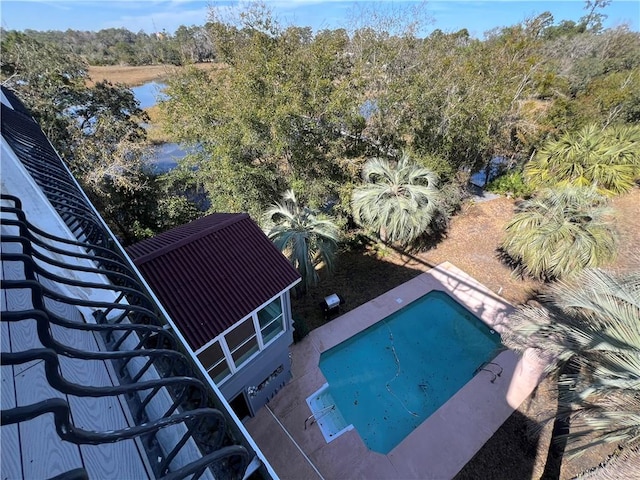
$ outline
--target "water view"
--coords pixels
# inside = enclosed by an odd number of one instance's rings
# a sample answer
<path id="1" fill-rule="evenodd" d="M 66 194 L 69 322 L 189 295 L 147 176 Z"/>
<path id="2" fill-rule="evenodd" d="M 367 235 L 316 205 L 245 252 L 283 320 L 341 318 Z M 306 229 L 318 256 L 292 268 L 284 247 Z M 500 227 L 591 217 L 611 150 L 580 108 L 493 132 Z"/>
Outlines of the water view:
<path id="1" fill-rule="evenodd" d="M 156 174 L 166 173 L 177 167 L 177 162 L 186 156 L 187 152 L 178 144 L 174 143 L 164 143 L 154 147 L 154 151 L 149 162 L 152 166 L 152 170 Z M 131 89 L 136 99 L 140 104 L 140 108 L 147 109 L 155 106 L 160 100 L 168 98 L 162 91 L 166 85 L 158 82 L 152 81 L 139 86 L 133 87 Z"/>
<path id="2" fill-rule="evenodd" d="M 161 90 L 167 85 L 158 82 L 152 81 L 139 86 L 132 87 L 131 89 L 135 97 L 140 103 L 140 108 L 145 109 L 155 106 L 159 100 L 166 99 L 167 97 Z"/>

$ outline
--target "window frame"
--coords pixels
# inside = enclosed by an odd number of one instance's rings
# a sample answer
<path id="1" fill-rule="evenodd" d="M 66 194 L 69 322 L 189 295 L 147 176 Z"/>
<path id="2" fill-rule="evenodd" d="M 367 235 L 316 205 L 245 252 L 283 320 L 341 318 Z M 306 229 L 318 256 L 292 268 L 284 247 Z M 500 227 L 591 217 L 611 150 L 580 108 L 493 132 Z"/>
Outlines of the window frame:
<path id="1" fill-rule="evenodd" d="M 199 361 L 201 362 L 199 355 L 211 347 L 214 343 L 218 342 L 222 350 L 223 356 L 220 360 L 211 365 L 202 365 L 208 373 L 224 361 L 229 372 L 225 377 L 218 382 L 214 381 L 216 385 L 220 386 L 226 382 L 286 332 L 288 328 L 286 320 L 285 295 L 290 290 L 285 290 L 267 301 L 244 318 L 236 323 L 194 352 Z M 253 335 L 244 339 L 231 350 L 226 338 L 230 333 L 244 325 L 251 320 L 253 327 Z M 277 300 L 280 302 L 280 313 L 264 327 L 260 327 L 260 320 L 257 313 Z M 237 365 L 233 357 L 233 353 L 237 351 L 254 338 L 257 344 L 258 349 Z M 281 327 L 274 336 L 265 342 L 263 336 L 263 330 L 272 325 L 279 320 Z"/>
<path id="2" fill-rule="evenodd" d="M 259 334 L 260 343 L 264 346 L 261 347 L 264 348 L 272 343 L 281 335 L 286 331 L 287 327 L 284 322 L 285 318 L 285 311 L 283 303 L 283 296 L 282 294 L 273 299 L 254 312 L 256 330 Z M 280 313 L 263 327 L 260 324 L 260 320 L 258 316 L 258 313 L 277 300 L 279 301 Z M 264 338 L 263 331 L 279 319 L 280 327 L 281 327 L 273 337 L 269 339 L 264 344 Z"/>

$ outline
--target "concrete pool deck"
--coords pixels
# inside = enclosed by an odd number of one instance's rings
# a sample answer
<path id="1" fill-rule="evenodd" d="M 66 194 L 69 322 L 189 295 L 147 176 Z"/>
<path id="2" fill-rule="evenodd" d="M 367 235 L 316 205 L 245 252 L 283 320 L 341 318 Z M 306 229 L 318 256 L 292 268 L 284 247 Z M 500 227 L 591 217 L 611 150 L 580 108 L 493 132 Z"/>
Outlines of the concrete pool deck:
<path id="1" fill-rule="evenodd" d="M 533 356 L 520 357 L 508 350 L 500 352 L 493 361 L 503 368 L 503 373 L 492 382 L 494 374 L 482 370 L 447 402 L 413 431 L 387 455 L 369 451 L 354 428 L 327 444 L 317 424 L 305 426 L 305 421 L 311 414 L 305 399 L 319 389 L 326 381 L 319 368 L 320 354 L 372 325 L 432 290 L 444 291 L 498 332 L 502 331 L 507 315 L 514 310 L 513 306 L 453 265 L 445 262 L 363 305 L 314 330 L 303 340 L 291 347 L 293 379 L 256 415 L 244 424 L 281 479 L 399 479 L 451 479 L 463 467 L 514 411 L 531 393 L 541 378 L 543 367 Z"/>

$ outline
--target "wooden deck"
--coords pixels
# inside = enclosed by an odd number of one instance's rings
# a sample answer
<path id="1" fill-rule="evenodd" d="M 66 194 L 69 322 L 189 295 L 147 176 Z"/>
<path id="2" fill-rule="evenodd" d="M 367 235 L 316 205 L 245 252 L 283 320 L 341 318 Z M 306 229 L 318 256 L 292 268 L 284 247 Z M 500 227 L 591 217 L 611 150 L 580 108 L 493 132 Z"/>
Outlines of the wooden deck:
<path id="1" fill-rule="evenodd" d="M 151 469 L 139 440 L 128 440 L 98 445 L 77 445 L 61 440 L 56 432 L 52 414 L 46 414 L 28 421 L 2 426 L 0 430 L 2 450 L 0 468 L 3 479 L 23 478 L 28 479 L 47 478 L 78 468 L 84 468 L 90 478 L 130 478 L 141 479 L 153 477 Z M 63 398 L 69 403 L 73 422 L 76 427 L 93 431 L 109 431 L 132 426 L 128 408 L 122 396 L 110 396 L 96 398 L 65 395 L 52 388 L 46 378 L 43 361 L 33 361 L 22 365 L 2 365 L 1 372 L 3 409 L 29 405 L 52 398 Z M 117 380 L 110 362 L 99 360 L 88 361 L 59 356 L 61 373 L 66 380 L 84 386 L 117 386 Z M 37 335 L 35 319 L 29 319 L 16 322 L 1 322 L 1 352 L 19 352 L 42 347 Z M 91 332 L 75 330 L 51 325 L 52 336 L 61 343 L 86 351 L 104 351 L 101 340 Z M 2 312 L 27 310 L 33 307 L 29 289 L 3 289 L 0 298 Z M 47 298 L 46 303 L 48 309 L 65 318 L 77 322 L 85 322 L 78 308 Z M 2 277 L 7 280 L 20 280 L 26 278 L 22 262 L 2 261 Z M 21 247 L 15 243 L 2 243 L 2 253 L 18 252 Z M 55 288 L 55 284 L 48 284 L 48 288 Z"/>

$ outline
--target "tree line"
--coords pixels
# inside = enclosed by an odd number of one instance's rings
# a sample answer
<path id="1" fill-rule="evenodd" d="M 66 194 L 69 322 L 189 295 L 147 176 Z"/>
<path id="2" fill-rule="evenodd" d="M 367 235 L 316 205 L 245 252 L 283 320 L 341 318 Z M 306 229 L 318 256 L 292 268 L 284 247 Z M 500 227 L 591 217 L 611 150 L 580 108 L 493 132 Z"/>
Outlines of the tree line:
<path id="1" fill-rule="evenodd" d="M 52 45 L 81 57 L 91 65 L 181 65 L 192 63 L 216 61 L 215 49 L 207 25 L 193 26 L 181 25 L 173 34 L 165 31 L 150 33 L 142 31 L 132 32 L 124 28 L 113 28 L 103 29 L 96 32 L 69 29 L 65 31 L 41 31 L 26 29 L 22 32 L 2 29 L 0 35 L 4 37 L 21 33 L 41 43 Z"/>
<path id="2" fill-rule="evenodd" d="M 433 169 L 446 185 L 459 176 L 486 168 L 492 159 L 501 156 L 508 164 L 521 166 L 548 140 L 590 124 L 601 126 L 637 123 L 640 114 L 639 35 L 623 27 L 607 30 L 566 21 L 557 26 L 547 13 L 517 25 L 489 32 L 483 40 L 471 38 L 466 30 L 450 33 L 436 31 L 424 39 L 416 36 L 410 22 L 396 36 L 370 25 L 351 32 L 343 29 L 316 32 L 300 27 L 280 27 L 273 18 L 240 20 L 235 24 L 210 22 L 210 32 L 225 67 L 213 73 L 189 68 L 168 81 L 168 100 L 161 105 L 167 119 L 165 127 L 178 141 L 201 147 L 192 160 L 217 209 L 250 211 L 254 216 L 289 187 L 294 189 L 302 201 L 316 208 L 331 200 L 346 208 L 349 189 L 359 182 L 363 164 L 369 157 L 400 157 L 403 151 L 421 165 Z"/>

